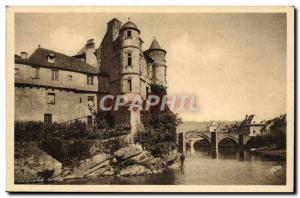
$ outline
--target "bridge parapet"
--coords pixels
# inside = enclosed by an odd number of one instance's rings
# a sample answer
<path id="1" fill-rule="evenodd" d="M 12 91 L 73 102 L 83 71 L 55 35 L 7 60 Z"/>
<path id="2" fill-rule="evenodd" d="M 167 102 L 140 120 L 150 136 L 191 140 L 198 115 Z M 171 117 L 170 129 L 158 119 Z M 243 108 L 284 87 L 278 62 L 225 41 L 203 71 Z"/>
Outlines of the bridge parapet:
<path id="1" fill-rule="evenodd" d="M 180 134 L 179 137 L 181 137 L 179 144 L 180 150 L 184 151 L 185 153 L 186 147 L 186 143 L 188 143 L 192 145 L 197 141 L 202 139 L 206 139 L 209 143 L 211 146 L 211 148 L 213 148 L 217 149 L 220 142 L 225 139 L 229 139 L 233 140 L 236 144 L 242 147 L 247 143 L 250 138 L 246 135 L 244 135 L 236 133 L 220 133 L 204 131 L 188 131 L 190 132 L 185 132 Z"/>

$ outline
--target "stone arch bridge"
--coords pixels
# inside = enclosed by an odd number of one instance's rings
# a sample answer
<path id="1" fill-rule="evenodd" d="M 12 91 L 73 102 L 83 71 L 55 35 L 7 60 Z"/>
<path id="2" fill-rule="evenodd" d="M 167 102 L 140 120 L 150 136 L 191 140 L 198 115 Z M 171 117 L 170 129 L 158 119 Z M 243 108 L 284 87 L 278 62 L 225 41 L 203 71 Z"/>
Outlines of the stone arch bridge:
<path id="1" fill-rule="evenodd" d="M 188 131 L 190 132 L 185 132 L 179 133 L 179 140 L 178 138 L 179 149 L 182 153 L 186 151 L 186 146 L 187 142 L 192 148 L 194 145 L 194 143 L 200 140 L 205 139 L 210 144 L 210 148 L 214 149 L 218 149 L 219 145 L 219 143 L 223 141 L 224 140 L 228 140 L 228 139 L 232 141 L 238 146 L 241 148 L 243 148 L 245 144 L 249 141 L 250 137 L 246 135 L 233 133 L 222 133 L 203 131 Z"/>

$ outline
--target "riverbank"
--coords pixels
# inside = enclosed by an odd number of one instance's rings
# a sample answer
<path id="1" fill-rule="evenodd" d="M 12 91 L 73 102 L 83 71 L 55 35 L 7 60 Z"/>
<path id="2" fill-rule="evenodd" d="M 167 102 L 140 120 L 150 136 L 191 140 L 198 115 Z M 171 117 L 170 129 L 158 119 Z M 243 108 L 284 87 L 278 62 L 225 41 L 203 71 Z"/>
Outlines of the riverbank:
<path id="1" fill-rule="evenodd" d="M 148 151 L 142 148 L 142 146 L 138 144 L 129 144 L 110 153 L 104 152 L 106 149 L 101 149 L 97 146 L 101 142 L 86 142 L 84 159 L 80 159 L 73 161 L 73 163 L 60 161 L 39 147 L 39 145 L 35 143 L 18 144 L 16 151 L 17 157 L 15 160 L 15 183 L 43 183 L 47 182 L 56 183 L 64 183 L 73 180 L 91 179 L 101 177 L 106 177 L 110 176 L 121 177 L 158 174 L 164 172 L 171 164 L 179 162 L 180 154 L 176 149 L 165 155 L 160 157 L 155 157 Z M 83 149 L 83 143 L 81 140 L 80 144 Z M 79 146 L 73 145 L 78 142 L 73 142 L 72 145 L 77 147 Z"/>
<path id="2" fill-rule="evenodd" d="M 250 149 L 251 152 L 258 155 L 266 157 L 278 158 L 282 159 L 286 159 L 286 149 L 280 149 L 274 146 L 272 147 L 263 146 L 265 147 L 261 147 L 256 149 Z"/>

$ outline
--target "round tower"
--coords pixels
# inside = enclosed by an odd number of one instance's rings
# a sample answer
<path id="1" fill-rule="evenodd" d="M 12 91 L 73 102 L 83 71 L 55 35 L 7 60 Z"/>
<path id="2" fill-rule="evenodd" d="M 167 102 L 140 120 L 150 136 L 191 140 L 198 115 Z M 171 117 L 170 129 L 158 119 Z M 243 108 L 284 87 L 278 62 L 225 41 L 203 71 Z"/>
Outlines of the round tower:
<path id="1" fill-rule="evenodd" d="M 129 93 L 136 94 L 140 93 L 140 86 L 139 77 L 140 73 L 139 69 L 140 51 L 140 44 L 139 37 L 140 31 L 134 23 L 129 21 L 124 24 L 120 30 L 119 34 L 120 52 L 120 67 L 121 65 L 120 71 L 121 77 L 120 75 L 121 83 L 120 81 L 121 89 L 120 89 L 122 93 L 132 95 Z"/>
<path id="2" fill-rule="evenodd" d="M 162 86 L 166 88 L 167 87 L 166 72 L 167 69 L 165 57 L 166 55 L 166 50 L 162 49 L 159 44 L 157 40 L 154 38 L 150 47 L 145 53 L 151 58 L 154 60 L 153 67 L 153 84 Z"/>

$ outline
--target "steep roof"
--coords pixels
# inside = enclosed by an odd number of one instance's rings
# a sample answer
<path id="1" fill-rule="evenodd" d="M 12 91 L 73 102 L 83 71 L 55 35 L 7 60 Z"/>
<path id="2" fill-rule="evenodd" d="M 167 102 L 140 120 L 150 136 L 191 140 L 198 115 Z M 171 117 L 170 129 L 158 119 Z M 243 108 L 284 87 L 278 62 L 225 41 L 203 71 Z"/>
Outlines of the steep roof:
<path id="1" fill-rule="evenodd" d="M 37 48 L 33 53 L 28 59 L 23 59 L 17 58 L 15 59 L 15 63 L 27 64 L 28 65 L 44 67 L 48 68 L 59 69 L 78 72 L 82 73 L 93 74 L 100 74 L 98 73 L 105 75 L 104 73 L 100 73 L 99 68 L 94 67 L 82 61 L 54 51 L 43 48 Z M 55 59 L 54 63 L 49 63 L 48 60 L 48 55 L 52 53 L 55 57 Z"/>
<path id="2" fill-rule="evenodd" d="M 162 49 L 159 44 L 157 40 L 154 38 L 149 49 Z"/>
<path id="3" fill-rule="evenodd" d="M 146 51 L 159 50 L 164 51 L 166 54 L 166 51 L 160 47 L 160 46 L 157 40 L 154 38 L 151 44 L 149 49 Z"/>

